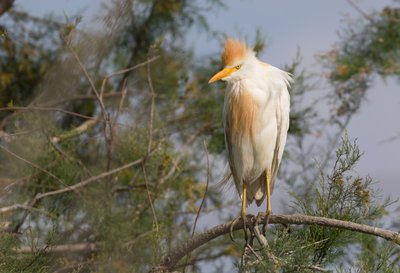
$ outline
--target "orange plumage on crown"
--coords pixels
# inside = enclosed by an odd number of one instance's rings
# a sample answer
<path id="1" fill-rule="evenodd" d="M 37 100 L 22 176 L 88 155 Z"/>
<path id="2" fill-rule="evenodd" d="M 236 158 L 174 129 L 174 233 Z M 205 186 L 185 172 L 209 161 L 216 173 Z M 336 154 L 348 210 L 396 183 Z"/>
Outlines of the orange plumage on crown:
<path id="1" fill-rule="evenodd" d="M 243 59 L 245 56 L 248 50 L 248 48 L 246 44 L 240 41 L 230 38 L 228 38 L 225 43 L 224 48 L 224 50 L 222 56 L 222 61 L 224 65 L 224 66 L 228 66 L 236 64 L 237 61 Z"/>

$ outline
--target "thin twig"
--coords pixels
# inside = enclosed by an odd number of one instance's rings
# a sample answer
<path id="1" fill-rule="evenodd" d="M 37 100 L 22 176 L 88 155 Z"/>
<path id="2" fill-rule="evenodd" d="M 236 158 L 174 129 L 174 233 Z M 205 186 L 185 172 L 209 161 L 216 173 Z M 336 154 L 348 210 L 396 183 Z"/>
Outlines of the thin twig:
<path id="1" fill-rule="evenodd" d="M 71 129 L 71 130 L 57 136 L 55 136 L 51 138 L 51 142 L 56 143 L 60 142 L 60 141 L 80 135 L 88 130 L 96 124 L 98 123 L 99 119 L 100 118 L 95 118 L 97 119 L 91 119 L 87 120 L 79 125 L 78 127 Z"/>
<path id="2" fill-rule="evenodd" d="M 2 121 L 0 123 L 0 129 L 5 129 L 3 128 L 7 125 L 8 121 L 12 119 L 16 114 L 15 112 L 14 112 L 2 119 Z M 44 96 L 46 92 L 44 91 L 40 93 L 28 104 L 28 107 L 30 107 L 32 106 Z M 1 110 L 3 108 L 0 108 L 0 112 Z M 9 106 L 8 108 L 10 108 Z"/>
<path id="3" fill-rule="evenodd" d="M 7 213 L 16 210 L 22 209 L 28 211 L 37 212 L 51 217 L 51 215 L 49 212 L 36 208 L 33 207 L 25 204 L 16 204 L 9 206 L 0 208 L 0 214 L 3 213 Z"/>
<path id="4" fill-rule="evenodd" d="M 203 143 L 205 151 L 207 163 L 207 175 L 206 186 L 204 194 L 198 210 L 196 214 L 195 220 L 193 225 L 191 237 L 195 236 L 194 235 L 198 220 L 203 206 L 205 202 L 206 197 L 208 190 L 209 183 L 211 175 L 211 170 L 210 165 L 209 156 L 206 143 L 205 140 Z M 186 262 L 187 264 L 190 258 L 190 254 L 188 255 L 187 256 Z M 183 273 L 186 271 L 186 265 L 183 269 Z"/>
<path id="5" fill-rule="evenodd" d="M 145 156 L 139 159 L 119 167 L 103 173 L 96 176 L 91 177 L 76 184 L 60 189 L 48 192 L 38 194 L 35 198 L 37 200 L 41 199 L 45 197 L 56 195 L 63 193 L 72 191 L 87 185 L 95 181 L 99 180 L 126 169 L 136 165 L 140 164 L 150 156 L 157 150 L 155 149 L 149 153 Z"/>
<path id="6" fill-rule="evenodd" d="M 10 154 L 14 157 L 37 169 L 45 173 L 51 177 L 55 179 L 63 185 L 66 186 L 66 184 L 59 178 L 55 175 L 45 169 L 30 161 L 16 154 L 10 150 L 5 147 L 1 145 L 0 144 L 0 149 Z"/>
<path id="7" fill-rule="evenodd" d="M 159 58 L 159 56 L 154 56 L 156 57 L 151 58 L 146 61 L 136 65 L 129 68 L 123 69 L 116 72 L 114 72 L 106 76 L 103 80 L 101 90 L 102 94 L 104 91 L 106 82 L 112 77 L 130 72 L 132 72 L 131 71 L 149 64 L 149 63 L 153 62 Z M 124 84 L 126 79 L 123 79 L 123 84 Z"/>
<path id="8" fill-rule="evenodd" d="M 75 112 L 70 111 L 55 107 L 39 107 L 35 106 L 21 107 L 13 106 L 11 107 L 0 107 L 0 112 L 3 111 L 51 111 L 63 113 L 69 115 L 78 117 L 83 119 L 94 120 L 98 122 L 104 123 L 103 119 L 97 118 L 99 117 L 94 117 L 85 115 Z M 128 128 L 132 128 L 132 126 L 127 124 L 121 123 L 116 123 L 113 125 L 123 126 Z M 2 124 L 0 124 L 0 128 L 2 128 Z M 5 118 L 12 116 L 10 115 Z M 34 129 L 37 130 L 41 130 L 39 129 Z"/>
<path id="9" fill-rule="evenodd" d="M 29 134 L 30 135 L 36 132 L 40 132 L 44 130 L 44 127 L 41 127 L 39 128 L 28 130 L 12 133 L 9 133 L 2 130 L 0 130 L 0 139 L 1 139 L 5 140 L 3 141 L 9 143 L 13 140 L 13 138 L 18 136 L 25 135 Z"/>
<path id="10" fill-rule="evenodd" d="M 47 252 L 55 253 L 70 252 L 94 251 L 95 251 L 99 249 L 99 244 L 93 243 L 77 243 L 75 244 L 67 244 L 57 245 L 47 246 L 45 250 Z M 36 251 L 30 246 L 23 246 L 15 249 L 15 252 L 20 253 L 30 253 Z"/>
<path id="11" fill-rule="evenodd" d="M 10 107 L 0 107 L 0 111 L 13 111 L 17 110 L 28 111 L 52 111 L 59 112 L 70 115 L 78 117 L 85 119 L 96 119 L 96 118 L 78 113 L 62 109 L 63 108 L 51 107 L 40 107 L 32 106 L 24 107 L 16 106 L 12 106 Z"/>
<path id="12" fill-rule="evenodd" d="M 155 149 L 143 157 L 137 160 L 110 171 L 105 172 L 101 174 L 90 178 L 73 185 L 60 189 L 48 192 L 42 193 L 37 194 L 29 203 L 29 207 L 34 207 L 37 201 L 43 198 L 60 194 L 72 191 L 76 191 L 76 189 L 80 188 L 95 181 L 99 180 L 126 169 L 139 164 L 146 160 L 149 157 L 157 150 Z M 21 226 L 25 220 L 28 214 L 26 209 L 23 217 L 19 224 L 14 228 L 15 233 Z M 14 206 L 20 206 L 20 208 L 23 208 L 22 205 L 17 204 Z M 24 207 L 27 204 L 23 204 Z"/>
<path id="13" fill-rule="evenodd" d="M 142 184 L 137 184 L 129 186 L 117 186 L 113 187 L 112 192 L 112 193 L 121 192 L 129 191 L 133 190 L 142 189 L 146 189 L 146 186 L 149 187 L 153 187 L 156 185 L 152 184 L 148 184 L 146 185 L 146 183 L 140 183 Z"/>
<path id="14" fill-rule="evenodd" d="M 357 5 L 351 0 L 346 0 L 346 2 L 350 5 L 366 19 L 372 23 L 374 23 L 374 21 L 372 17 L 365 12 Z"/>
<path id="15" fill-rule="evenodd" d="M 305 267 L 311 269 L 313 269 L 311 270 L 322 272 L 332 272 L 331 270 L 323 268 L 319 266 L 314 265 L 310 265 L 310 266 Z"/>
<path id="16" fill-rule="evenodd" d="M 110 120 L 110 116 L 104 104 L 103 97 L 102 98 L 103 92 L 99 93 L 88 71 L 82 62 L 80 58 L 74 49 L 70 46 L 68 42 L 65 42 L 66 46 L 74 57 L 85 76 L 90 85 L 92 90 L 96 97 L 100 106 L 103 119 L 104 123 L 103 122 L 103 127 L 104 139 L 106 144 L 107 152 L 107 171 L 109 171 L 111 167 L 112 150 L 111 146 L 113 136 L 111 127 L 112 125 Z"/>
<path id="17" fill-rule="evenodd" d="M 211 177 L 211 169 L 210 164 L 208 151 L 207 146 L 205 140 L 203 143 L 205 151 L 207 163 L 207 176 L 205 192 L 198 210 L 197 213 L 194 223 L 191 236 L 192 238 L 194 235 L 197 223 L 199 217 L 203 206 L 205 202 L 206 197 L 208 190 L 209 184 Z"/>
<path id="18" fill-rule="evenodd" d="M 92 174 L 82 161 L 76 158 L 64 151 L 62 149 L 59 144 L 55 141 L 54 142 L 54 137 L 47 137 L 49 138 L 49 142 L 56 151 L 62 156 L 67 159 L 75 162 L 90 176 L 92 176 Z"/>
<path id="19" fill-rule="evenodd" d="M 93 81 L 86 68 L 82 62 L 80 58 L 76 52 L 69 44 L 70 43 L 65 43 L 67 47 L 70 51 L 71 53 L 74 57 L 85 76 L 85 77 L 89 83 L 91 88 L 97 99 L 100 105 L 100 106 L 104 116 L 105 115 L 107 111 L 106 111 L 103 100 L 98 91 Z M 106 120 L 105 116 L 104 117 Z"/>
<path id="20" fill-rule="evenodd" d="M 246 244 L 245 248 L 246 246 L 250 251 L 256 258 L 258 261 L 258 262 L 262 263 L 263 261 L 261 258 L 256 252 L 251 245 L 247 244 Z"/>
<path id="21" fill-rule="evenodd" d="M 149 131 L 148 151 L 150 150 L 152 145 L 153 131 L 154 110 L 155 104 L 155 93 L 152 81 L 150 67 L 150 63 L 148 63 L 147 66 L 147 78 L 151 100 L 151 104 L 149 116 Z"/>
<path id="22" fill-rule="evenodd" d="M 120 114 L 122 111 L 123 105 L 126 97 L 127 91 L 126 82 L 125 82 L 122 90 L 122 94 L 120 100 L 118 108 L 113 121 L 112 126 L 113 130 L 115 130 L 115 125 L 117 122 L 119 118 Z"/>
<path id="23" fill-rule="evenodd" d="M 17 106 L 14 106 L 10 107 L 0 107 L 0 112 L 3 111 L 51 111 L 58 112 L 77 117 L 90 120 L 96 120 L 96 121 L 104 123 L 104 121 L 103 120 L 96 117 L 89 116 L 85 115 L 75 112 L 66 110 L 61 108 L 53 107 L 47 107 L 31 106 L 23 107 Z M 126 124 L 120 123 L 116 123 L 116 125 L 128 127 L 132 127 L 131 126 Z M 0 128 L 2 128 L 2 126 L 0 123 Z M 9 117 L 8 115 L 7 118 Z"/>
<path id="24" fill-rule="evenodd" d="M 260 245 L 264 248 L 269 247 L 268 242 L 263 234 L 261 233 L 258 225 L 255 225 L 253 229 L 254 236 L 256 237 Z"/>
<path id="25" fill-rule="evenodd" d="M 141 162 L 141 166 L 143 173 L 143 175 L 145 183 L 148 200 L 152 211 L 153 217 L 153 222 L 156 228 L 156 231 L 158 234 L 159 230 L 158 221 L 156 213 L 154 207 L 151 197 L 149 189 L 148 184 L 147 174 L 145 168 L 144 161 Z"/>
<path id="26" fill-rule="evenodd" d="M 59 99 L 60 100 L 50 101 L 46 102 L 45 104 L 41 104 L 41 106 L 45 106 L 49 107 L 58 105 L 63 104 L 69 102 L 83 100 L 95 100 L 98 98 L 94 95 L 75 95 L 77 96 L 73 96 Z M 120 97 L 122 95 L 121 92 L 112 91 L 114 92 L 110 92 L 103 94 L 103 100 L 106 98 Z"/>
<path id="27" fill-rule="evenodd" d="M 272 253 L 267 240 L 264 235 L 260 232 L 259 225 L 254 225 L 252 229 L 253 232 L 255 237 L 256 237 L 261 246 L 266 250 L 265 253 L 269 259 L 273 262 L 274 270 L 275 271 L 277 271 L 277 269 L 275 268 L 280 262 L 278 258 Z"/>
<path id="28" fill-rule="evenodd" d="M 209 129 L 212 125 L 212 123 L 206 123 L 189 137 L 182 147 L 180 153 L 174 161 L 173 165 L 165 176 L 161 176 L 158 182 L 158 184 L 162 184 L 170 178 L 175 172 L 178 168 L 179 163 L 182 159 L 186 150 L 203 132 Z"/>

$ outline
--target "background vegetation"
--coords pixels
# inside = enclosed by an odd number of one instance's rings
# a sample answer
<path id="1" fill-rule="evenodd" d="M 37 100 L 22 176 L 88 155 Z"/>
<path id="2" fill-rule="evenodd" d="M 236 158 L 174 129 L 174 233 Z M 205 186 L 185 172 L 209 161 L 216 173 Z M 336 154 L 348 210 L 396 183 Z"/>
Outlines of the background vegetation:
<path id="1" fill-rule="evenodd" d="M 224 33 L 211 33 L 204 16 L 204 1 L 207 7 L 222 8 L 224 1 L 140 0 L 107 1 L 102 10 L 103 25 L 101 33 L 79 28 L 79 18 L 35 17 L 10 5 L 1 10 L 0 65 L 0 272 L 146 272 L 159 263 L 170 250 L 192 236 L 197 213 L 211 213 L 225 223 L 236 215 L 230 212 L 237 203 L 225 199 L 216 187 L 208 187 L 210 171 L 223 175 L 220 159 L 225 155 L 221 118 L 223 99 L 222 85 L 210 86 L 206 82 L 220 64 L 218 56 L 206 57 L 200 63 L 184 45 L 186 31 L 195 25 L 222 42 Z M 373 178 L 360 176 L 354 169 L 362 156 L 356 143 L 345 136 L 344 132 L 351 119 L 363 104 L 373 77 L 398 77 L 400 72 L 400 10 L 397 2 L 378 12 L 364 15 L 356 25 L 348 26 L 342 34 L 339 46 L 323 55 L 320 60 L 330 85 L 328 95 L 314 101 L 308 97 L 315 88 L 313 79 L 308 72 L 301 69 L 301 57 L 297 56 L 285 69 L 294 74 L 296 82 L 291 90 L 292 102 L 290 134 L 280 178 L 289 188 L 294 201 L 293 213 L 333 218 L 364 224 L 383 225 L 397 231 L 399 224 L 393 211 L 389 216 L 386 208 L 390 201 L 378 197 L 378 193 L 372 188 Z M 243 244 L 231 242 L 228 236 L 219 237 L 199 248 L 182 261 L 174 270 L 190 272 L 222 272 L 232 265 L 239 270 L 254 272 L 399 272 L 400 249 L 394 243 L 348 231 L 311 225 L 294 227 L 271 225 L 268 231 L 269 248 L 256 248 L 257 255 L 243 254 Z M 258 53 L 264 49 L 264 41 L 261 32 L 253 43 Z M 316 131 L 323 133 L 324 142 L 316 145 Z M 327 108 L 329 114 L 321 115 L 320 108 Z M 241 234 L 237 233 L 236 238 L 239 243 Z"/>

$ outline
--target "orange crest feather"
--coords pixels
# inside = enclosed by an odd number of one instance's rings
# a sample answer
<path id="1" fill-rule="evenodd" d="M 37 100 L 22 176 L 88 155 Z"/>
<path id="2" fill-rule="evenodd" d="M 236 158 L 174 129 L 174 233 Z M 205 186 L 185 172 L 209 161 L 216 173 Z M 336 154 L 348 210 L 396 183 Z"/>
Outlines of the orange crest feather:
<path id="1" fill-rule="evenodd" d="M 226 41 L 224 46 L 224 50 L 222 56 L 222 61 L 224 65 L 225 66 L 229 65 L 233 65 L 239 60 L 244 58 L 248 50 L 248 48 L 246 44 L 240 41 L 230 38 L 229 37 Z"/>

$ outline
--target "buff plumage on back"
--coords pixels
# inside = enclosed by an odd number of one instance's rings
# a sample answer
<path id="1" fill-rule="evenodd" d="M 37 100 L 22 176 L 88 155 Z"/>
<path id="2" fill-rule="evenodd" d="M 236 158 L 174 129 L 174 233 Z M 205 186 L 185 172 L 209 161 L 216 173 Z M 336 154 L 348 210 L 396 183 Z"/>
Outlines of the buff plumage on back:
<path id="1" fill-rule="evenodd" d="M 235 65 L 238 60 L 242 60 L 245 56 L 248 50 L 249 50 L 245 43 L 239 41 L 231 38 L 228 38 L 225 43 L 224 48 L 224 50 L 222 54 L 222 61 L 225 67 L 226 66 L 230 66 Z"/>

